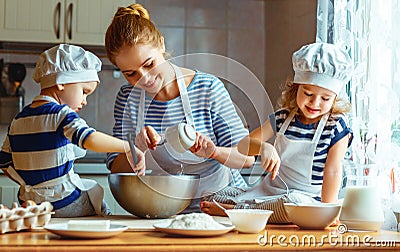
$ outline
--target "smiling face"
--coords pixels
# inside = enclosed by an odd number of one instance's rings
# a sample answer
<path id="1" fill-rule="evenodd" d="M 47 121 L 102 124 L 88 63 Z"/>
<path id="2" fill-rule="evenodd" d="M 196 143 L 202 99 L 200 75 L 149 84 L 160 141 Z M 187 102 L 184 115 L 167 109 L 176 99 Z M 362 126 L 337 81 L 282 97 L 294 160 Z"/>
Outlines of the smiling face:
<path id="1" fill-rule="evenodd" d="M 127 81 L 131 84 L 143 89 L 150 94 L 157 94 L 163 87 L 166 82 L 165 70 L 168 65 L 163 55 L 164 52 L 164 48 L 157 48 L 149 44 L 137 44 L 132 46 L 124 46 L 115 57 L 116 64 L 123 74 Z"/>
<path id="2" fill-rule="evenodd" d="M 329 90 L 313 85 L 299 85 L 297 92 L 297 104 L 301 112 L 299 118 L 303 123 L 308 124 L 313 123 L 319 120 L 322 116 L 330 111 L 334 103 L 336 96 L 336 94 Z"/>
<path id="3" fill-rule="evenodd" d="M 59 100 L 60 104 L 66 104 L 72 109 L 76 112 L 79 112 L 87 103 L 87 102 L 86 98 L 95 91 L 96 87 L 97 89 L 98 82 L 95 81 L 93 82 L 73 83 L 69 84 L 59 85 L 60 90 L 57 95 Z"/>

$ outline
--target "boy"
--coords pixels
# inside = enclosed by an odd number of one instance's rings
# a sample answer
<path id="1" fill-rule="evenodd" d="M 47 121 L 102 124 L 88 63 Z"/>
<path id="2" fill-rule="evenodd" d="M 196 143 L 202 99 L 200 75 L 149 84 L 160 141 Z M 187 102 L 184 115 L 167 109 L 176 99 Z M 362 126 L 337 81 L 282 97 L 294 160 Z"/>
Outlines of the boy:
<path id="1" fill-rule="evenodd" d="M 74 173 L 73 164 L 75 159 L 82 157 L 86 154 L 85 148 L 97 152 L 130 152 L 127 142 L 97 131 L 87 125 L 85 121 L 76 114 L 87 104 L 86 97 L 94 92 L 99 82 L 98 73 L 101 69 L 101 62 L 98 57 L 78 46 L 61 44 L 47 50 L 41 54 L 35 68 L 33 78 L 41 87 L 40 95 L 34 98 L 33 102 L 18 113 L 11 123 L 0 153 L 0 167 L 6 175 L 15 181 L 20 185 L 19 198 L 20 203 L 32 200 L 38 203 L 49 200 L 53 205 L 55 212 L 54 217 L 69 217 L 112 214 L 103 199 L 103 190 L 95 181 L 82 179 Z M 131 168 L 142 176 L 145 170 L 143 153 L 138 149 L 136 151 L 139 161 L 136 167 Z M 131 154 L 126 153 L 129 158 L 133 163 Z"/>

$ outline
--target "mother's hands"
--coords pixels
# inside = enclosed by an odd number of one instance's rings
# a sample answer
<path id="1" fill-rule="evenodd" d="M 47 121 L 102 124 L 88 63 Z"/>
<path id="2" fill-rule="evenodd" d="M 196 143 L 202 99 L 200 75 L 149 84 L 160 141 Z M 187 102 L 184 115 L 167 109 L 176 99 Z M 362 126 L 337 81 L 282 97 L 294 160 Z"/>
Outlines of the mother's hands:
<path id="1" fill-rule="evenodd" d="M 136 135 L 135 141 L 135 145 L 143 152 L 148 149 L 155 150 L 157 144 L 161 141 L 161 137 L 154 128 L 150 126 L 147 126 L 140 130 L 139 134 Z"/>
<path id="2" fill-rule="evenodd" d="M 196 132 L 196 142 L 189 150 L 197 156 L 205 158 L 213 158 L 216 154 L 217 148 L 213 141 L 209 137 L 198 132 Z M 146 149 L 150 149 L 155 150 L 157 146 L 157 144 L 161 141 L 161 137 L 154 128 L 150 126 L 145 126 L 139 133 L 136 137 L 135 143 L 138 148 L 144 152 Z"/>
<path id="3" fill-rule="evenodd" d="M 275 179 L 275 178 L 278 173 L 281 161 L 279 156 L 274 146 L 267 142 L 263 142 L 261 146 L 260 154 L 261 156 L 261 165 L 266 171 L 271 172 L 272 172 L 271 179 Z"/>

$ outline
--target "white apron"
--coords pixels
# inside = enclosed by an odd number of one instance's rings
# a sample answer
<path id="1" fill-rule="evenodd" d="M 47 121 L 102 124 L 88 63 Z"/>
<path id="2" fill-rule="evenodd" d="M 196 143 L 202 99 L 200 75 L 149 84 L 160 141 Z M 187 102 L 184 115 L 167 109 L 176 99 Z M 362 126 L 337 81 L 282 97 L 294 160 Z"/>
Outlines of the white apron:
<path id="1" fill-rule="evenodd" d="M 312 140 L 298 140 L 288 139 L 284 134 L 288 126 L 296 114 L 296 110 L 293 110 L 286 119 L 276 137 L 274 145 L 281 160 L 281 165 L 279 171 L 279 175 L 272 181 L 268 173 L 261 183 L 233 199 L 237 202 L 255 201 L 257 202 L 276 197 L 280 197 L 283 195 L 288 195 L 290 199 L 300 202 L 313 202 L 313 197 L 320 196 L 321 190 L 321 185 L 311 185 L 312 168 L 315 151 L 329 115 L 329 114 L 324 115 L 319 122 L 317 129 Z"/>
<path id="2" fill-rule="evenodd" d="M 217 191 L 228 185 L 231 178 L 230 169 L 222 165 L 218 161 L 198 157 L 189 151 L 182 153 L 177 152 L 166 142 L 165 144 L 157 146 L 155 150 L 148 149 L 145 153 L 146 163 L 146 167 L 156 173 L 173 174 L 178 174 L 182 173 L 187 174 L 200 174 L 199 188 L 196 194 L 196 199 L 199 199 L 202 191 Z M 195 127 L 191 108 L 186 86 L 183 77 L 179 68 L 172 64 L 177 80 L 179 90 L 186 121 L 187 124 Z M 141 92 L 136 131 L 136 136 L 144 126 L 145 118 L 145 92 L 143 89 Z M 191 205 L 183 212 L 190 211 L 200 211 L 199 200 L 193 200 Z"/>
<path id="3" fill-rule="evenodd" d="M 47 201 L 52 202 L 60 200 L 68 196 L 76 187 L 83 191 L 87 191 L 90 200 L 98 216 L 102 214 L 101 207 L 104 194 L 104 190 L 96 181 L 87 179 L 81 179 L 78 174 L 74 174 L 73 166 L 68 173 L 60 177 L 56 178 L 34 185 L 27 185 L 23 179 L 13 167 L 9 166 L 7 170 L 8 174 L 16 181 L 20 184 L 20 199 L 24 201 L 32 200 L 38 203 L 40 202 Z M 85 156 L 86 151 L 73 144 L 76 159 Z M 41 95 L 34 98 L 34 101 L 43 100 L 51 102 L 58 103 L 56 100 L 50 97 Z M 72 184 L 64 183 L 68 181 Z"/>

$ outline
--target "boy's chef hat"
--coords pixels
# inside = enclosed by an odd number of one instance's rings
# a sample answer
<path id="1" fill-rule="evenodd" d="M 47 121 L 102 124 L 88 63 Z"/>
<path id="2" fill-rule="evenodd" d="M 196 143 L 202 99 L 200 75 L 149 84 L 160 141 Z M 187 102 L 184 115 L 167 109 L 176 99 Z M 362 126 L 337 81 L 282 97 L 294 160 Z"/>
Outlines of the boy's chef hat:
<path id="1" fill-rule="evenodd" d="M 314 43 L 301 47 L 298 51 L 294 52 L 292 58 L 293 68 L 295 72 L 294 81 L 292 82 L 299 84 L 309 84 L 318 86 L 329 90 L 337 94 L 339 94 L 343 86 L 348 83 L 351 77 L 353 69 L 353 65 L 350 57 L 347 52 L 336 45 L 325 43 Z"/>
<path id="2" fill-rule="evenodd" d="M 61 44 L 47 50 L 40 54 L 40 56 L 35 68 L 33 76 L 34 80 L 41 85 L 41 90 L 58 84 L 68 84 L 70 83 L 99 81 L 98 73 L 101 69 L 102 64 L 99 58 L 92 53 L 78 46 L 65 44 Z"/>

